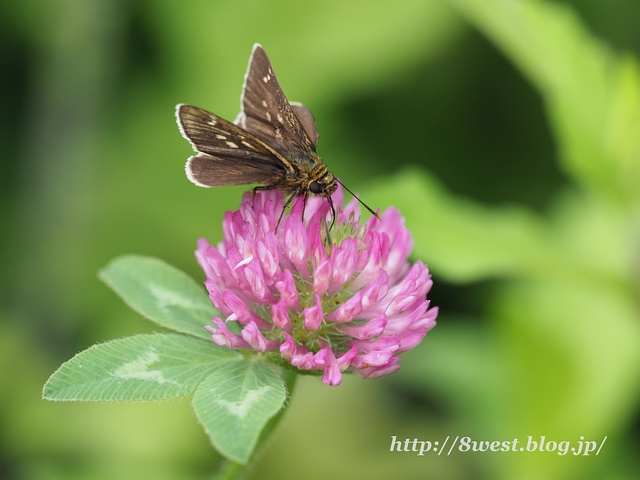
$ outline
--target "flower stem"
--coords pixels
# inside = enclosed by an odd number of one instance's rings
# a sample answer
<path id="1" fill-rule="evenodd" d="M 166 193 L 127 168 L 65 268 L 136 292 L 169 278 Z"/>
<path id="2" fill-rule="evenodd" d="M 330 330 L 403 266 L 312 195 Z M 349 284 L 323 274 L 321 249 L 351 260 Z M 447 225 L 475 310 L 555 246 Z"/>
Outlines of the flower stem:
<path id="1" fill-rule="evenodd" d="M 285 383 L 288 396 L 287 404 L 273 417 L 266 424 L 261 433 L 253 453 L 247 464 L 241 464 L 224 458 L 217 472 L 212 479 L 216 480 L 234 480 L 242 478 L 244 473 L 250 471 L 249 466 L 256 461 L 261 455 L 265 444 L 272 434 L 283 417 L 287 409 L 290 402 L 298 375 L 295 371 L 287 368 L 282 368 L 280 375 Z"/>

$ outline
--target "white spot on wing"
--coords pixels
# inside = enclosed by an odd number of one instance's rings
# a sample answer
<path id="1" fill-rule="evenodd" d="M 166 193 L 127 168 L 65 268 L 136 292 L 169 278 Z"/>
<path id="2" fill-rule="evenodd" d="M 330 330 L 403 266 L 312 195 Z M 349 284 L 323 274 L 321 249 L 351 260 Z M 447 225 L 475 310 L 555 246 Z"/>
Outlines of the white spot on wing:
<path id="1" fill-rule="evenodd" d="M 269 112 L 267 110 L 266 115 L 266 117 L 268 121 L 271 121 L 271 116 Z"/>
<path id="2" fill-rule="evenodd" d="M 239 148 L 238 145 L 230 141 L 227 141 L 226 143 L 229 147 L 234 148 Z"/>
<path id="3" fill-rule="evenodd" d="M 283 118 L 281 114 L 277 114 L 277 118 L 280 123 L 283 123 Z"/>
<path id="4" fill-rule="evenodd" d="M 262 100 L 262 104 L 264 107 L 268 107 L 268 105 L 266 101 L 264 100 Z"/>
<path id="5" fill-rule="evenodd" d="M 226 140 L 227 137 L 223 135 L 216 134 L 216 138 L 222 140 Z"/>

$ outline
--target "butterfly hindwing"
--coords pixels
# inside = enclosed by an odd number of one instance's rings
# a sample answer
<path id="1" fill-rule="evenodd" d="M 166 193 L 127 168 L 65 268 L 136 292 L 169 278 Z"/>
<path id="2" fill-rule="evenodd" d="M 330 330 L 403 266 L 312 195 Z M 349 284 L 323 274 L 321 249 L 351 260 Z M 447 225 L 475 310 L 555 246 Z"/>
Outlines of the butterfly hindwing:
<path id="1" fill-rule="evenodd" d="M 312 144 L 314 149 L 316 148 L 319 136 L 313 114 L 306 106 L 298 102 L 289 102 L 291 107 L 304 129 Z"/>
<path id="2" fill-rule="evenodd" d="M 227 156 L 215 156 L 201 153 L 188 159 L 185 169 L 189 180 L 199 186 L 207 187 L 250 184 L 255 183 L 272 184 L 276 183 L 284 176 L 282 168 L 257 163 L 243 158 Z"/>

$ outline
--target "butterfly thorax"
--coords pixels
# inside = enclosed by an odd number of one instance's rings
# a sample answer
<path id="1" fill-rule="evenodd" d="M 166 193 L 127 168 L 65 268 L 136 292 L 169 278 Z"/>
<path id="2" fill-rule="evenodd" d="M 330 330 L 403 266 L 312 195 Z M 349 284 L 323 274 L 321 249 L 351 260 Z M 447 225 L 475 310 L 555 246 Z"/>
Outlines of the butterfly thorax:
<path id="1" fill-rule="evenodd" d="M 291 168 L 284 178 L 275 182 L 274 186 L 278 187 L 286 194 L 306 194 L 311 193 L 323 197 L 327 197 L 333 194 L 337 188 L 337 182 L 333 174 L 328 171 L 321 158 L 313 151 L 304 152 L 291 150 L 283 154 Z"/>

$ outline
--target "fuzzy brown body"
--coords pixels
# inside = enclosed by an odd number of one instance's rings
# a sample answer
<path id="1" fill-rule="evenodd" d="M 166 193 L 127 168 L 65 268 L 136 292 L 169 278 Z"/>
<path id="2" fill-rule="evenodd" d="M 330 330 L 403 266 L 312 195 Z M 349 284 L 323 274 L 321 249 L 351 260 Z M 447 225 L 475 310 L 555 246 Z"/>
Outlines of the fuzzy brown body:
<path id="1" fill-rule="evenodd" d="M 327 197 L 333 194 L 337 188 L 337 182 L 333 174 L 327 170 L 326 166 L 322 163 L 318 163 L 310 170 L 306 169 L 304 164 L 297 164 L 299 168 L 291 175 L 275 181 L 270 185 L 266 185 L 258 189 L 280 188 L 283 193 L 296 195 L 310 192 L 322 197 Z"/>

